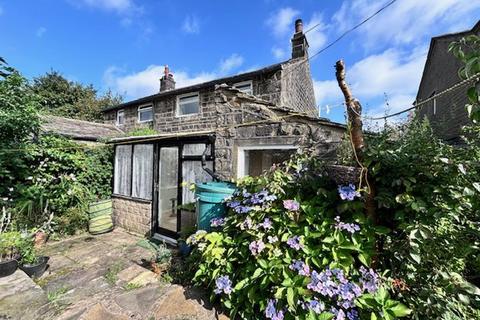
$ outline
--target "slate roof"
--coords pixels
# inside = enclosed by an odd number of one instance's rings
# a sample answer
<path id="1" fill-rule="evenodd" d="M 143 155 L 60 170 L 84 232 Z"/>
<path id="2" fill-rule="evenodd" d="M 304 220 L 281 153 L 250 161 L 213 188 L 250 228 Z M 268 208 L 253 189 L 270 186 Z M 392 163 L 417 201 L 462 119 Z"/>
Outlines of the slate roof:
<path id="1" fill-rule="evenodd" d="M 185 87 L 175 88 L 177 89 L 157 93 L 149 96 L 144 97 L 117 105 L 105 108 L 106 109 L 101 110 L 105 112 L 108 111 L 118 109 L 133 105 L 150 102 L 155 99 L 160 97 L 172 95 L 176 95 L 189 92 L 196 91 L 209 87 L 213 87 L 218 84 L 226 83 L 231 82 L 238 82 L 246 80 L 250 80 L 252 77 L 264 74 L 268 74 L 282 69 L 282 65 L 286 64 L 289 60 L 268 66 L 263 68 L 248 72 L 227 77 L 225 77 Z"/>
<path id="2" fill-rule="evenodd" d="M 125 133 L 113 125 L 92 122 L 55 116 L 49 115 L 42 115 L 41 118 L 42 123 L 41 128 L 42 131 L 48 133 L 53 133 L 70 138 L 74 140 L 93 141 L 97 141 L 102 138 L 112 138 L 120 136 Z"/>

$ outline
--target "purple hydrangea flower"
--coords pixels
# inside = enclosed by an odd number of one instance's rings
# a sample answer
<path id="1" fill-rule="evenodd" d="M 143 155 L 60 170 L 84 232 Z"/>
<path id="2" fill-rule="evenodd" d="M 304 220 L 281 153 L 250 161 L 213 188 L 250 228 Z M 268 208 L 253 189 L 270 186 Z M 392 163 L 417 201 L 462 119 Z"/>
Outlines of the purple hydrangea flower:
<path id="1" fill-rule="evenodd" d="M 262 240 L 258 240 L 250 243 L 249 248 L 252 254 L 252 255 L 256 256 L 262 252 L 260 251 L 263 251 L 265 247 L 265 245 Z"/>
<path id="2" fill-rule="evenodd" d="M 377 291 L 379 284 L 379 277 L 377 273 L 372 269 L 371 268 L 367 270 L 365 267 L 361 266 L 359 270 L 361 274 L 361 277 L 360 282 L 362 286 L 363 290 L 364 290 L 370 293 L 374 293 Z"/>
<path id="3" fill-rule="evenodd" d="M 259 224 L 259 226 L 266 230 L 268 230 L 272 228 L 273 228 L 272 222 L 268 217 L 266 218 L 265 218 L 263 222 Z"/>
<path id="4" fill-rule="evenodd" d="M 331 314 L 332 312 L 335 316 L 334 320 L 345 320 L 346 318 L 345 312 L 341 309 L 337 309 L 333 307 L 331 309 Z"/>
<path id="5" fill-rule="evenodd" d="M 240 201 L 235 200 L 233 201 L 227 202 L 227 206 L 231 208 L 235 208 L 241 205 Z"/>
<path id="6" fill-rule="evenodd" d="M 247 213 L 252 210 L 254 209 L 252 207 L 244 206 L 238 205 L 240 206 L 238 206 L 234 208 L 235 212 L 240 213 Z"/>
<path id="7" fill-rule="evenodd" d="M 297 271 L 299 275 L 308 276 L 310 275 L 310 269 L 308 265 L 302 261 L 298 260 L 293 260 L 289 267 L 292 271 L 293 270 Z"/>
<path id="8" fill-rule="evenodd" d="M 265 311 L 265 316 L 267 319 L 278 320 L 283 320 L 284 316 L 284 312 L 282 310 L 278 310 L 277 312 L 276 306 L 277 300 L 269 299 Z"/>
<path id="9" fill-rule="evenodd" d="M 210 220 L 211 226 L 212 227 L 219 227 L 225 225 L 226 220 L 224 219 L 226 218 L 214 218 Z"/>
<path id="10" fill-rule="evenodd" d="M 336 225 L 335 223 L 335 228 L 339 230 L 345 230 L 351 233 L 352 234 L 360 230 L 360 226 L 358 224 L 352 223 L 347 223 L 341 222 L 340 217 L 338 216 L 335 217 Z"/>
<path id="11" fill-rule="evenodd" d="M 359 319 L 359 314 L 357 310 L 355 309 L 353 309 L 347 312 L 347 318 L 350 320 L 359 320 L 360 318 Z"/>
<path id="12" fill-rule="evenodd" d="M 324 303 L 317 300 L 318 299 L 314 299 L 309 301 L 301 303 L 301 307 L 305 310 L 310 310 L 317 314 L 321 314 L 325 309 L 325 307 Z"/>
<path id="13" fill-rule="evenodd" d="M 216 279 L 216 289 L 213 291 L 217 294 L 225 293 L 226 294 L 230 294 L 232 291 L 232 283 L 228 276 L 220 276 L 220 277 Z"/>
<path id="14" fill-rule="evenodd" d="M 253 225 L 253 222 L 250 217 L 247 217 L 244 221 L 240 226 L 241 231 L 242 230 L 245 230 L 252 229 Z"/>
<path id="15" fill-rule="evenodd" d="M 303 244 L 300 243 L 300 237 L 298 236 L 294 236 L 292 237 L 287 239 L 287 244 L 292 248 L 296 250 L 299 250 L 303 248 Z"/>
<path id="16" fill-rule="evenodd" d="M 360 193 L 358 191 L 357 192 L 354 184 L 350 184 L 347 186 L 341 186 L 343 185 L 338 186 L 338 191 L 340 196 L 342 200 L 346 200 L 350 201 L 354 200 L 355 197 L 360 197 Z"/>
<path id="17" fill-rule="evenodd" d="M 284 200 L 283 202 L 284 208 L 290 211 L 298 211 L 300 209 L 300 205 L 297 201 L 293 200 Z"/>
<path id="18" fill-rule="evenodd" d="M 272 243 L 270 244 L 278 242 L 278 237 L 276 236 L 268 236 L 267 238 L 269 243 Z"/>

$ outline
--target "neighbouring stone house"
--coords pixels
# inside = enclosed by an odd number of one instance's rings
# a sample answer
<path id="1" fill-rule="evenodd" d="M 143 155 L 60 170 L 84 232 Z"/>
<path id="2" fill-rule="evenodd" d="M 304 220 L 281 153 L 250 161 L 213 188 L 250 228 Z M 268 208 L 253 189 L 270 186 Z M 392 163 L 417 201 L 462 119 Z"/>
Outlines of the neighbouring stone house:
<path id="1" fill-rule="evenodd" d="M 458 71 L 462 64 L 452 53 L 448 51 L 448 47 L 453 41 L 457 41 L 466 36 L 474 34 L 480 35 L 480 21 L 478 21 L 474 27 L 470 30 L 438 36 L 431 39 L 430 46 L 422 77 L 416 99 L 416 102 L 421 102 L 453 86 L 462 80 L 458 75 Z M 428 118 L 435 133 L 444 140 L 453 144 L 461 143 L 461 128 L 470 123 L 465 107 L 467 103 L 467 97 L 466 92 L 468 83 L 433 100 L 418 108 L 418 114 L 422 117 Z"/>
<path id="2" fill-rule="evenodd" d="M 126 132 L 139 127 L 147 126 L 159 133 L 155 135 L 117 138 L 110 140 L 115 146 L 115 166 L 113 204 L 116 224 L 133 232 L 176 239 L 185 226 L 185 218 L 178 206 L 194 202 L 194 194 L 189 187 L 192 183 L 212 180 L 212 176 L 206 172 L 205 167 L 222 180 L 232 180 L 247 175 L 257 175 L 275 163 L 281 162 L 300 147 L 313 146 L 319 156 L 330 157 L 345 133 L 345 126 L 319 117 L 316 105 L 308 57 L 308 43 L 304 33 L 301 20 L 297 20 L 292 41 L 292 58 L 287 61 L 257 70 L 183 88 L 176 88 L 173 76 L 167 67 L 160 81 L 159 93 L 105 109 L 104 114 L 107 123 L 114 124 Z"/>

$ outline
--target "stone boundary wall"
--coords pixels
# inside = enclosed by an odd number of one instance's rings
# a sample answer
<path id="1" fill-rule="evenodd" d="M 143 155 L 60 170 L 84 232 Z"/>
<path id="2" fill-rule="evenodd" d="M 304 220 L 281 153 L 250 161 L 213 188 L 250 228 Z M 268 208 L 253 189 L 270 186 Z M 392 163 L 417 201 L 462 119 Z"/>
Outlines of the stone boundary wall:
<path id="1" fill-rule="evenodd" d="M 137 200 L 129 198 L 123 198 L 116 196 L 112 196 L 113 213 L 114 223 L 115 225 L 133 233 L 139 234 L 144 236 L 146 235 L 150 235 L 151 229 L 151 202 L 149 201 Z"/>

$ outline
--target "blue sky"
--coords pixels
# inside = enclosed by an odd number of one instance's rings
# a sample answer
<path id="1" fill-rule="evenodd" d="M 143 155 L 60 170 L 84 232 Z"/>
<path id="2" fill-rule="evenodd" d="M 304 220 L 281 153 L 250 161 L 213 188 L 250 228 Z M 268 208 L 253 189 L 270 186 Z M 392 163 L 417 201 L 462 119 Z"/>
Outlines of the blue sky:
<path id="1" fill-rule="evenodd" d="M 178 87 L 258 68 L 287 59 L 290 54 L 290 40 L 293 30 L 293 21 L 299 17 L 303 19 L 307 29 L 315 24 L 321 24 L 307 34 L 312 54 L 389 1 L 385 0 L 303 1 L 260 0 L 227 1 L 58 0 L 12 1 L 0 0 L 0 55 L 30 79 L 52 69 L 59 71 L 69 79 L 85 83 L 91 83 L 102 91 L 110 88 L 130 99 L 156 92 L 159 86 L 158 80 L 165 64 L 173 71 Z M 346 60 L 348 81 L 369 115 L 381 115 L 403 109 L 414 100 L 431 37 L 440 34 L 470 29 L 480 16 L 480 1 L 450 0 L 398 0 L 392 6 L 328 50 L 311 61 L 312 74 L 321 115 L 339 122 L 344 122 L 342 97 L 334 79 L 334 62 L 340 58 Z"/>

